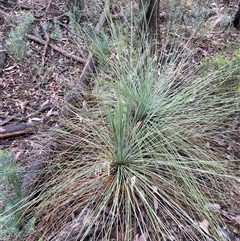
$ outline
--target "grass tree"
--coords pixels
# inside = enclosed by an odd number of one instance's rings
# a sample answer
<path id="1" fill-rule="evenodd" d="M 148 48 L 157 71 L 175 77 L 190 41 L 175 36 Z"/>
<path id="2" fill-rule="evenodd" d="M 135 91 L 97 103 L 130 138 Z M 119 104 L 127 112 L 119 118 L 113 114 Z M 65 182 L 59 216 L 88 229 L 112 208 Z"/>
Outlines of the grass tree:
<path id="1" fill-rule="evenodd" d="M 95 38 L 95 52 L 99 58 L 93 90 L 90 95 L 80 94 L 73 104 L 66 103 L 61 125 L 44 134 L 43 145 L 43 156 L 47 164 L 30 196 L 26 209 L 25 217 L 29 219 L 35 217 L 35 231 L 31 236 L 31 240 L 137 240 L 149 240 L 153 241 L 166 240 L 224 240 L 221 227 L 222 221 L 217 207 L 222 204 L 227 205 L 229 200 L 228 189 L 234 182 L 235 161 L 233 157 L 227 158 L 225 151 L 219 142 L 230 138 L 234 132 L 229 126 L 232 117 L 239 115 L 239 96 L 236 85 L 230 84 L 238 68 L 233 65 L 210 72 L 199 72 L 199 66 L 189 65 L 191 51 L 183 59 L 178 41 L 171 49 L 180 54 L 165 55 L 165 45 L 157 52 L 147 54 L 140 66 L 138 61 L 142 60 L 142 49 L 136 46 L 145 46 L 146 50 L 150 49 L 150 42 L 143 37 L 139 40 L 134 38 L 135 26 L 130 24 L 124 28 L 109 20 L 108 35 L 104 35 L 104 46 Z"/>
<path id="2" fill-rule="evenodd" d="M 147 58 L 144 67 L 140 69 L 135 68 L 140 56 L 129 45 L 124 47 L 115 47 L 115 58 L 108 62 L 112 72 L 112 77 L 100 72 L 95 87 L 96 101 L 92 102 L 84 100 L 69 107 L 68 115 L 61 126 L 50 134 L 48 146 L 52 148 L 45 175 L 47 181 L 35 192 L 41 192 L 32 204 L 35 216 L 38 221 L 37 230 L 43 238 L 54 232 L 55 240 L 221 240 L 220 229 L 220 216 L 208 208 L 211 204 L 227 202 L 226 189 L 222 186 L 229 185 L 234 180 L 231 176 L 231 160 L 227 160 L 223 149 L 217 144 L 216 137 L 226 138 L 232 131 L 226 127 L 230 117 L 239 113 L 238 103 L 239 98 L 232 88 L 223 93 L 222 88 L 227 82 L 232 70 L 216 72 L 197 77 L 197 73 L 182 75 L 188 61 L 179 66 L 177 58 L 161 69 L 154 58 Z M 117 34 L 113 38 L 114 43 L 121 37 Z M 84 101 L 88 102 L 88 108 L 84 107 Z"/>

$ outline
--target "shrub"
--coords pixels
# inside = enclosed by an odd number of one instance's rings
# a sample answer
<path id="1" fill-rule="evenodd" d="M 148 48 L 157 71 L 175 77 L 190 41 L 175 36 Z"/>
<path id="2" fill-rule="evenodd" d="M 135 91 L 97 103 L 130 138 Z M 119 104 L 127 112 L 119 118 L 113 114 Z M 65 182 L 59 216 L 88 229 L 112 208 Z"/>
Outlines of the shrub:
<path id="1" fill-rule="evenodd" d="M 55 21 L 54 19 L 54 23 L 52 27 L 53 30 L 50 36 L 52 37 L 50 38 L 57 40 L 61 40 L 62 36 L 62 32 L 59 24 L 56 19 Z"/>
<path id="2" fill-rule="evenodd" d="M 21 179 L 22 171 L 20 167 L 13 163 L 13 156 L 9 153 L 0 151 L 0 168 L 1 172 L 0 179 L 0 198 L 1 202 L 0 211 L 0 237 L 6 240 L 12 240 L 12 238 L 22 238 L 27 233 L 31 232 L 33 228 L 33 219 L 31 220 L 24 226 L 22 218 L 22 208 L 24 201 L 22 196 L 21 187 Z"/>
<path id="3" fill-rule="evenodd" d="M 21 60 L 26 56 L 27 50 L 27 35 L 29 31 L 30 27 L 34 20 L 34 18 L 32 14 L 28 12 L 25 13 L 24 12 L 21 18 L 21 21 L 15 28 L 10 31 L 9 37 L 6 44 L 8 49 L 11 54 L 15 59 L 20 61 Z"/>

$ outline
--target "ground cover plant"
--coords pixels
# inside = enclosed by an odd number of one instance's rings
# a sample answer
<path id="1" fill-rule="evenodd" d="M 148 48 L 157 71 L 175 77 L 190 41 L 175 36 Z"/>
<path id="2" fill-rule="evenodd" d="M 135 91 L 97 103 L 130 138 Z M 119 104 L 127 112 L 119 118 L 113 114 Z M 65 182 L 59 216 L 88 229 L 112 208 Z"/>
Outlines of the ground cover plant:
<path id="1" fill-rule="evenodd" d="M 22 239 L 27 234 L 33 232 L 33 225 L 30 225 L 34 222 L 31 220 L 26 224 L 21 223 L 22 219 L 21 217 L 23 212 L 22 208 L 24 205 L 24 198 L 22 194 L 21 187 L 21 178 L 23 174 L 22 168 L 17 165 L 13 163 L 13 154 L 1 151 L 0 152 L 0 166 L 1 170 L 0 187 L 1 200 L 0 219 L 0 235 L 6 239 L 20 238 Z"/>
<path id="2" fill-rule="evenodd" d="M 14 29 L 11 30 L 9 38 L 6 44 L 11 54 L 15 59 L 19 61 L 26 57 L 27 47 L 27 35 L 30 29 L 30 27 L 34 20 L 34 17 L 29 13 L 23 13 L 22 16 Z"/>
<path id="3" fill-rule="evenodd" d="M 224 207 L 232 205 L 235 193 L 239 193 L 239 160 L 237 156 L 228 156 L 222 143 L 239 135 L 239 130 L 233 128 L 232 121 L 239 116 L 239 83 L 237 79 L 238 67 L 235 63 L 238 59 L 237 51 L 231 61 L 218 56 L 212 61 L 206 60 L 202 65 L 193 61 L 196 57 L 194 50 L 204 37 L 198 35 L 206 14 L 198 15 L 190 37 L 184 42 L 184 36 L 177 35 L 178 25 L 174 33 L 170 27 L 177 19 L 168 20 L 168 24 L 162 31 L 160 44 L 153 42 L 149 36 L 138 31 L 139 17 L 132 14 L 126 16 L 124 24 L 114 20 L 106 10 L 106 23 L 96 37 L 88 37 L 96 66 L 95 72 L 87 81 L 88 85 L 76 90 L 72 99 L 63 103 L 62 114 L 59 124 L 44 132 L 40 142 L 41 156 L 35 157 L 46 166 L 40 171 L 36 183 L 28 193 L 28 201 L 22 205 L 20 221 L 34 225 L 34 230 L 30 236 L 25 235 L 24 240 L 191 240 L 227 240 L 228 236 L 224 222 Z M 237 210 L 232 216 L 232 221 L 238 218 Z M 171 14 L 177 14 L 177 8 L 173 8 Z M 234 148 L 240 147 L 236 140 Z M 193 49 L 187 49 L 190 44 Z"/>

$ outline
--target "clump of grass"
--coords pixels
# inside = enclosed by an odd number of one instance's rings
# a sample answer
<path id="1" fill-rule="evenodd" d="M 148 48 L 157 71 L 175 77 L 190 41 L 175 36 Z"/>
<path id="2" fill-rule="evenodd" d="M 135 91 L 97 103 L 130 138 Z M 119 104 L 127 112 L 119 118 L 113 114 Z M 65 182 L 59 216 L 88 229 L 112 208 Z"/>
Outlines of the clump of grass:
<path id="1" fill-rule="evenodd" d="M 223 147 L 217 143 L 221 140 L 227 140 L 233 131 L 227 126 L 232 116 L 238 115 L 240 110 L 234 104 L 239 102 L 239 98 L 229 87 L 223 93 L 223 86 L 228 80 L 230 74 L 236 70 L 233 65 L 226 71 L 216 70 L 204 75 L 197 75 L 198 69 L 194 66 L 188 67 L 190 55 L 183 59 L 176 55 L 168 57 L 164 64 L 159 62 L 158 54 L 146 57 L 143 65 L 139 65 L 142 49 L 135 46 L 136 41 L 132 37 L 133 32 L 122 31 L 111 22 L 109 41 L 113 43 L 113 54 L 110 58 L 101 51 L 100 59 L 101 63 L 105 60 L 110 68 L 104 73 L 105 68 L 98 70 L 99 78 L 95 79 L 95 99 L 88 96 L 82 97 L 72 105 L 68 105 L 68 115 L 61 120 L 61 126 L 51 131 L 43 146 L 48 147 L 49 158 L 42 184 L 36 187 L 35 192 L 40 194 L 29 203 L 27 209 L 37 219 L 35 238 L 55 237 L 51 240 L 113 240 L 224 240 L 220 234 L 221 216 L 207 208 L 208 204 L 228 205 L 227 187 L 234 179 L 233 158 L 227 159 Z M 142 37 L 140 45 L 149 48 L 148 40 Z M 202 222 L 209 223 L 209 228 L 202 229 Z M 121 41 L 130 36 L 129 41 Z M 179 49 L 177 44 L 174 48 Z"/>
<path id="2" fill-rule="evenodd" d="M 10 31 L 9 37 L 6 43 L 7 47 L 9 50 L 9 51 L 14 58 L 19 61 L 23 59 L 26 55 L 27 51 L 27 35 L 30 29 L 30 27 L 34 20 L 34 18 L 32 14 L 28 12 L 24 12 L 21 17 L 21 22 L 17 24 L 17 26 Z"/>

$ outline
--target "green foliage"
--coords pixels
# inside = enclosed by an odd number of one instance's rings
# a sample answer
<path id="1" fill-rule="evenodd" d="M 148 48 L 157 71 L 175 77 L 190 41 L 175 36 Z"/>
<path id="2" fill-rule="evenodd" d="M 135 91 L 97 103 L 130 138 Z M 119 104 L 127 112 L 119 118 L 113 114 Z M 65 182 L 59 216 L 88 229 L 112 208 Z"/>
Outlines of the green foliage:
<path id="1" fill-rule="evenodd" d="M 67 3 L 67 5 L 68 9 L 71 9 L 75 8 L 75 10 L 81 11 L 84 7 L 84 0 L 68 0 Z"/>
<path id="2" fill-rule="evenodd" d="M 94 45 L 92 51 L 99 61 L 100 60 L 104 60 L 108 54 L 109 55 L 111 53 L 110 44 L 108 38 L 105 34 L 98 34 L 101 36 L 96 36 L 96 37 L 93 44 Z M 105 64 L 106 66 L 105 60 L 102 64 L 102 66 L 103 68 Z"/>
<path id="3" fill-rule="evenodd" d="M 240 62 L 240 51 L 239 50 L 235 52 L 234 51 L 234 56 L 233 61 L 235 64 L 239 64 Z"/>
<path id="4" fill-rule="evenodd" d="M 84 7 L 84 1 L 82 0 L 75 0 L 73 1 L 69 1 L 69 12 L 68 10 L 67 14 L 69 18 L 69 23 L 70 29 L 73 34 L 79 34 L 79 22 L 81 18 L 82 14 L 82 11 Z"/>
<path id="5" fill-rule="evenodd" d="M 203 60 L 202 64 L 202 68 L 205 69 L 213 70 L 226 69 L 229 67 L 235 67 L 233 66 L 240 63 L 240 51 L 235 51 L 232 56 L 227 57 L 222 55 L 219 55 L 212 57 L 207 58 Z"/>
<path id="6" fill-rule="evenodd" d="M 0 166 L 1 174 L 0 179 L 1 177 L 1 182 L 5 183 L 8 186 L 12 189 L 15 194 L 17 198 L 21 198 L 20 178 L 19 173 L 19 167 L 18 167 L 12 162 L 12 158 L 13 158 L 11 154 L 6 152 L 0 151 Z"/>
<path id="7" fill-rule="evenodd" d="M 101 35 L 93 45 L 93 51 L 100 65 L 93 80 L 94 96 L 82 93 L 74 104 L 66 104 L 66 116 L 61 119 L 61 126 L 50 131 L 42 145 L 46 149 L 48 165 L 45 170 L 44 183 L 35 187 L 35 192 L 41 194 L 26 205 L 25 211 L 36 218 L 37 228 L 36 240 L 48 239 L 48 234 L 56 230 L 56 239 L 68 228 L 67 237 L 73 240 L 100 240 L 130 240 L 139 239 L 155 241 L 165 240 L 224 240 L 218 231 L 221 221 L 221 216 L 207 208 L 209 203 L 227 204 L 230 198 L 225 187 L 229 187 L 234 180 L 232 160 L 227 160 L 225 150 L 217 141 L 228 140 L 233 133 L 228 124 L 233 116 L 239 115 L 240 109 L 235 107 L 240 97 L 233 92 L 231 88 L 237 88 L 236 82 L 229 88 L 222 88 L 228 85 L 230 76 L 238 69 L 226 59 L 219 56 L 205 64 L 208 68 L 211 64 L 211 70 L 201 74 L 198 67 L 189 65 L 190 55 L 181 56 L 180 40 L 176 37 L 171 43 L 170 50 L 166 48 L 168 39 L 158 53 L 152 54 L 150 45 L 145 37 L 137 38 L 134 24 L 119 26 L 110 20 L 108 26 L 107 51 L 105 51 L 105 43 L 101 43 Z M 77 228 L 72 223 L 83 218 L 79 215 L 87 208 L 90 213 Z M 209 224 L 209 233 L 203 230 L 200 224 L 205 219 Z M 144 60 L 142 51 L 146 49 L 148 53 Z M 166 56 L 164 63 L 158 60 Z M 71 237 L 73 229 L 77 236 Z M 188 46 L 189 40 L 182 49 Z"/>
<path id="8" fill-rule="evenodd" d="M 71 32 L 72 33 L 76 34 L 79 33 L 79 29 L 78 20 L 77 22 L 78 18 L 75 14 L 74 12 L 70 12 L 70 10 L 67 14 L 69 18 L 69 24 Z"/>
<path id="9" fill-rule="evenodd" d="M 130 132 L 131 134 L 130 111 L 126 107 L 119 104 L 113 113 L 109 113 L 108 117 L 111 133 L 113 133 L 113 139 L 114 141 L 112 147 L 111 154 L 112 152 L 112 156 L 111 158 L 116 165 L 122 165 L 126 164 L 129 158 L 131 142 L 131 137 Z"/>
<path id="10" fill-rule="evenodd" d="M 212 57 L 212 62 L 213 66 L 215 69 L 219 69 L 223 67 L 224 66 L 226 66 L 230 64 L 230 63 L 229 59 L 223 56 L 219 55 L 215 57 L 213 59 Z"/>
<path id="11" fill-rule="evenodd" d="M 239 93 L 240 79 L 239 75 L 240 73 L 238 66 L 240 62 L 240 55 L 239 51 L 235 51 L 233 55 L 229 57 L 223 56 L 224 55 L 219 55 L 209 58 L 204 59 L 201 65 L 201 68 L 200 73 L 204 75 L 206 75 L 210 73 L 208 72 L 219 71 L 219 79 L 221 79 L 222 72 L 226 72 L 228 73 L 227 80 L 223 86 L 223 91 L 227 91 L 225 90 L 230 89 L 234 92 L 235 92 Z"/>
<path id="12" fill-rule="evenodd" d="M 212 200 L 224 199 L 224 204 L 229 197 L 223 197 L 222 183 L 229 183 L 232 179 L 230 166 L 226 160 L 224 150 L 218 146 L 215 137 L 219 134 L 223 139 L 232 132 L 226 128 L 229 116 L 239 114 L 239 110 L 232 104 L 240 99 L 230 92 L 224 93 L 218 89 L 227 81 L 228 73 L 215 70 L 207 78 L 197 75 L 198 69 L 178 82 L 187 63 L 176 67 L 177 59 L 158 70 L 157 58 L 146 58 L 145 63 L 141 68 L 137 68 L 141 54 L 131 45 L 131 41 L 120 41 L 126 37 L 115 31 L 112 36 L 114 44 L 115 58 L 110 60 L 106 55 L 101 55 L 111 68 L 112 76 L 99 69 L 99 74 L 102 78 L 95 79 L 98 89 L 97 94 L 99 101 L 95 103 L 89 103 L 92 107 L 86 110 L 78 101 L 68 108 L 71 115 L 62 120 L 62 127 L 50 133 L 48 143 L 54 142 L 53 155 L 48 161 L 51 168 L 50 177 L 40 191 L 44 194 L 37 200 L 36 207 L 35 214 L 39 221 L 46 212 L 51 218 L 52 222 L 38 228 L 42 236 L 58 224 L 60 214 L 63 222 L 68 222 L 68 213 L 79 213 L 87 207 L 92 214 L 78 230 L 79 240 L 83 240 L 91 231 L 93 240 L 108 240 L 121 234 L 118 240 L 134 240 L 135 235 L 141 235 L 145 238 L 149 237 L 155 241 L 176 237 L 180 234 L 184 240 L 222 240 L 217 231 L 219 216 L 205 207 Z M 211 234 L 205 233 L 198 224 L 203 220 L 208 220 L 211 227 Z M 172 224 L 180 230 L 176 233 L 172 233 Z M 225 59 L 217 58 L 216 65 Z M 65 212 L 55 207 L 66 207 Z M 64 228 L 58 226 L 59 233 Z M 189 224 L 193 233 L 188 231 Z M 207 188 L 209 196 L 205 193 Z M 95 227 L 98 232 L 93 232 Z M 51 173 L 54 168 L 55 174 Z"/>
<path id="13" fill-rule="evenodd" d="M 225 28 L 231 24 L 231 17 L 227 16 L 224 15 L 221 20 L 220 22 L 220 26 L 223 28 Z"/>
<path id="14" fill-rule="evenodd" d="M 182 9 L 182 5 L 178 6 L 180 5 L 176 2 L 174 1 L 170 1 L 172 2 L 169 2 L 168 7 L 168 11 L 169 19 L 171 20 L 175 20 L 175 21 L 179 19 L 179 17 L 180 19 L 183 13 Z"/>
<path id="15" fill-rule="evenodd" d="M 20 182 L 21 184 L 21 176 L 22 172 L 20 167 L 13 163 L 13 158 L 11 154 L 6 152 L 0 151 L 0 168 L 1 172 L 0 179 L 0 198 L 1 202 L 0 211 L 0 237 L 6 240 L 10 240 L 16 237 L 23 237 L 27 233 L 32 232 L 33 226 L 33 220 L 30 220 L 23 228 L 23 224 L 21 220 L 22 212 L 23 198 L 22 196 Z"/>
<path id="16" fill-rule="evenodd" d="M 211 10 L 208 8 L 199 6 L 199 4 L 193 4 L 190 11 L 190 15 L 192 15 L 197 21 L 201 21 L 208 16 Z"/>
<path id="17" fill-rule="evenodd" d="M 58 21 L 56 20 L 54 20 L 53 29 L 53 30 L 50 36 L 51 36 L 52 39 L 59 40 L 62 38 L 62 32 Z"/>
<path id="18" fill-rule="evenodd" d="M 190 25 L 197 26 L 208 16 L 209 16 L 210 12 L 208 5 L 209 3 L 207 0 L 204 5 L 201 5 L 201 2 L 197 1 L 193 3 L 190 2 L 189 5 L 187 3 L 186 5 L 180 2 L 176 1 L 170 1 L 168 5 L 168 15 L 169 19 L 168 24 L 170 24 L 170 22 L 182 22 L 186 25 Z"/>
<path id="19" fill-rule="evenodd" d="M 34 19 L 33 15 L 29 12 L 26 12 L 22 14 L 21 21 L 17 26 L 10 31 L 9 37 L 6 44 L 11 54 L 15 59 L 20 61 L 21 60 L 26 56 L 27 50 L 27 35 L 30 29 L 31 24 L 33 23 Z"/>

